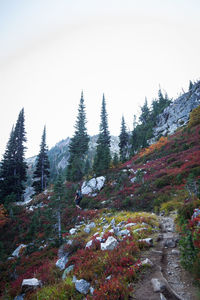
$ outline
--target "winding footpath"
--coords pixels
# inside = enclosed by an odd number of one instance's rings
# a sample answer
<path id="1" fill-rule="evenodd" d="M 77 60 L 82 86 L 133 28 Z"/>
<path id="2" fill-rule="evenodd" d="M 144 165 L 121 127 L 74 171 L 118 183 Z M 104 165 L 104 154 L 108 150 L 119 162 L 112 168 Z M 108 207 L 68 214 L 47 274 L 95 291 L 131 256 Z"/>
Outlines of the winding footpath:
<path id="1" fill-rule="evenodd" d="M 135 291 L 132 299 L 137 300 L 199 300 L 198 290 L 195 286 L 189 273 L 184 270 L 180 264 L 180 253 L 177 246 L 178 240 L 178 235 L 175 231 L 174 220 L 175 215 L 171 214 L 170 216 L 159 216 L 160 228 L 160 232 L 156 239 L 155 246 L 144 253 L 142 259 L 149 258 L 149 264 L 153 265 L 149 268 L 147 268 L 137 284 L 135 286 Z"/>

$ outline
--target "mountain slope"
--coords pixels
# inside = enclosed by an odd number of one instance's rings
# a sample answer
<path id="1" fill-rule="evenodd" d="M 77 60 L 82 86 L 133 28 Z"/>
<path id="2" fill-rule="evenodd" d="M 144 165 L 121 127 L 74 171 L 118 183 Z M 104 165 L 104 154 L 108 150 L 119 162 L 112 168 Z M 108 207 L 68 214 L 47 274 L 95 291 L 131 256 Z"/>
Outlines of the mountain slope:
<path id="1" fill-rule="evenodd" d="M 62 203 L 62 213 L 61 218 L 63 243 L 59 248 L 57 237 L 57 208 L 53 204 L 54 200 L 52 188 L 34 198 L 26 208 L 12 207 L 12 213 L 6 219 L 0 230 L 2 241 L 1 256 L 4 262 L 0 264 L 1 274 L 1 285 L 5 299 L 9 299 L 6 293 L 13 297 L 25 291 L 21 286 L 23 280 L 35 277 L 42 281 L 43 288 L 39 289 L 36 296 L 35 289 L 26 290 L 25 299 L 66 299 L 82 299 L 84 294 L 83 290 L 77 290 L 80 283 L 93 288 L 90 293 L 87 289 L 87 299 L 104 299 L 107 292 L 111 295 L 111 299 L 125 299 L 134 292 L 134 281 L 148 267 L 149 262 L 142 264 L 144 253 L 142 249 L 150 249 L 147 241 L 155 243 L 158 232 L 159 234 L 157 216 L 151 213 L 152 211 L 168 213 L 178 209 L 181 223 L 184 219 L 187 225 L 192 216 L 194 208 L 200 207 L 194 187 L 199 188 L 200 170 L 200 124 L 191 128 L 185 127 L 167 138 L 163 138 L 153 145 L 137 154 L 124 164 L 110 170 L 105 174 L 106 180 L 104 187 L 94 196 L 84 195 L 81 205 L 85 210 L 80 211 L 75 208 L 73 200 L 77 185 L 70 183 L 65 183 L 65 196 Z M 195 234 L 192 246 L 195 250 L 192 254 L 194 258 L 194 262 L 199 266 L 197 258 L 200 253 L 200 245 L 195 243 L 195 237 L 198 233 L 195 226 L 190 228 Z M 8 260 L 7 259 L 19 244 L 23 244 L 18 256 Z M 182 234 L 181 230 L 188 227 L 181 226 L 180 232 L 184 250 L 187 249 L 184 237 L 187 231 Z M 112 250 L 102 250 L 111 240 L 115 246 Z M 63 273 L 65 266 L 71 270 L 67 276 L 66 280 L 62 280 Z M 86 244 L 94 239 L 93 247 L 87 249 Z M 182 261 L 189 265 L 187 256 L 182 258 Z M 142 210 L 150 211 L 150 213 L 138 212 Z M 139 241 L 146 238 L 151 238 L 143 242 Z M 194 276 L 198 276 L 198 272 L 196 272 Z M 122 231 L 121 236 L 117 234 Z M 94 292 L 93 296 L 88 294 Z"/>

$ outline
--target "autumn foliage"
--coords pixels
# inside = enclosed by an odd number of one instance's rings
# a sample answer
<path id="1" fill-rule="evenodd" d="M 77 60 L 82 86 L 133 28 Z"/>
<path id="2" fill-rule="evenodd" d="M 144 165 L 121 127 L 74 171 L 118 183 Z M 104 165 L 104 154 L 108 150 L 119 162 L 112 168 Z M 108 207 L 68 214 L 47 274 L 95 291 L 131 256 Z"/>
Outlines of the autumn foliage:
<path id="1" fill-rule="evenodd" d="M 192 127 L 198 124 L 200 124 L 200 104 L 199 106 L 192 110 L 192 112 L 190 114 L 190 119 L 188 125 L 188 127 Z"/>
<path id="2" fill-rule="evenodd" d="M 7 222 L 8 220 L 5 208 L 4 208 L 3 204 L 0 204 L 0 228 L 4 226 Z"/>
<path id="3" fill-rule="evenodd" d="M 143 150 L 139 153 L 139 157 L 142 157 L 149 154 L 153 153 L 155 151 L 160 149 L 164 146 L 165 146 L 168 141 L 168 138 L 163 136 L 159 139 L 159 141 L 151 145 Z"/>

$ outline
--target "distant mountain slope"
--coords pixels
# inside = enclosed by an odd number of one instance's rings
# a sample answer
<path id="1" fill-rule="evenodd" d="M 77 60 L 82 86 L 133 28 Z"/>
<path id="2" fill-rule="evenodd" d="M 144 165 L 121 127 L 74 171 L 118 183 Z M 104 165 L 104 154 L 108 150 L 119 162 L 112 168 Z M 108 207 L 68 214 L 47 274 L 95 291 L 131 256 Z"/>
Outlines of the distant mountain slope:
<path id="1" fill-rule="evenodd" d="M 51 179 L 54 179 L 56 175 L 59 171 L 60 170 L 62 171 L 66 169 L 68 163 L 69 157 L 69 149 L 70 139 L 68 136 L 66 139 L 62 140 L 49 150 L 48 154 L 50 162 L 50 169 Z M 88 158 L 91 165 L 94 158 L 97 142 L 98 135 L 95 135 L 90 137 L 89 145 Z M 116 136 L 111 136 L 111 154 L 113 157 L 115 153 L 119 154 L 119 138 Z M 28 171 L 28 176 L 30 182 L 31 180 L 32 174 L 34 170 L 36 160 L 36 156 L 29 158 L 26 160 L 29 168 Z"/>

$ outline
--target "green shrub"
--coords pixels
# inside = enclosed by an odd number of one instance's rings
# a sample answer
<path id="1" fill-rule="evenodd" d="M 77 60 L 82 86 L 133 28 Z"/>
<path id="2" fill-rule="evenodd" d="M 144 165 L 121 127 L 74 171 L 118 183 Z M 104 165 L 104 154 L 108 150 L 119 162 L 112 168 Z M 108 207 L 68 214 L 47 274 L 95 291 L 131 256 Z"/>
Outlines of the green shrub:
<path id="1" fill-rule="evenodd" d="M 155 185 L 157 188 L 161 188 L 171 184 L 172 182 L 173 176 L 171 175 L 166 175 L 162 177 L 157 179 L 156 181 L 155 179 Z"/>
<path id="2" fill-rule="evenodd" d="M 182 203 L 178 201 L 170 200 L 172 201 L 167 202 L 162 204 L 160 209 L 161 211 L 165 211 L 166 215 L 167 214 L 171 211 L 177 210 L 180 206 L 181 208 Z"/>

